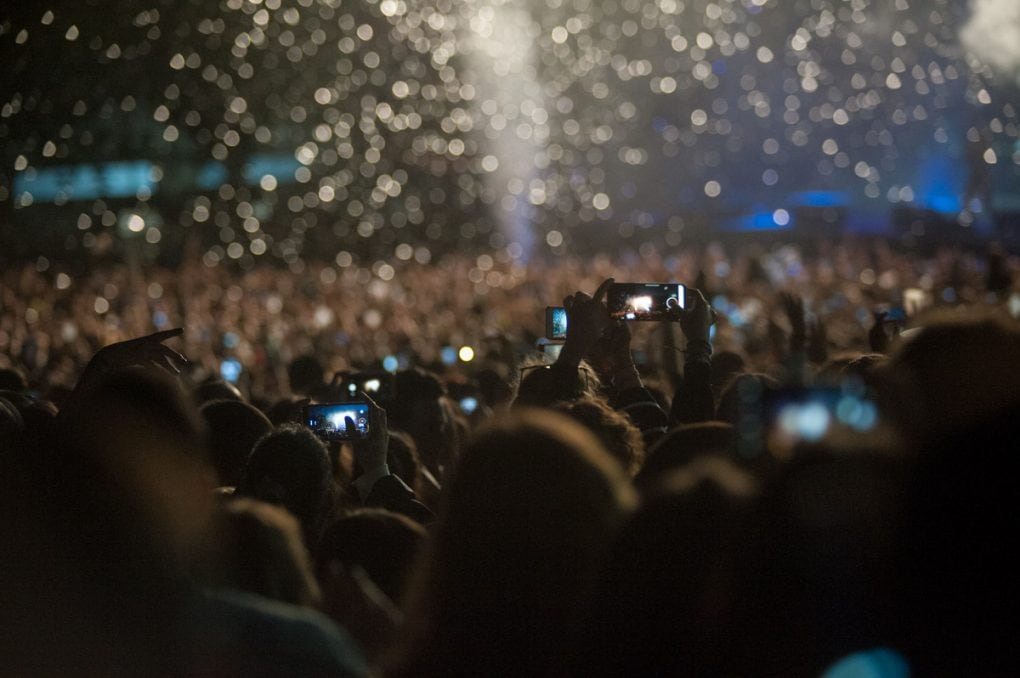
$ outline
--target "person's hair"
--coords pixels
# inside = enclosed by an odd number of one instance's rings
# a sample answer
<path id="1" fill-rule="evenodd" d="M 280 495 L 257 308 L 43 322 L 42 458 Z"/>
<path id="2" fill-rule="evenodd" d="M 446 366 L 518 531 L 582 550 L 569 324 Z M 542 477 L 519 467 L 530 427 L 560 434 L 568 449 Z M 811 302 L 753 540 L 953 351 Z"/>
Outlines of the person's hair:
<path id="1" fill-rule="evenodd" d="M 636 481 L 642 488 L 650 487 L 658 483 L 671 472 L 683 468 L 694 460 L 709 455 L 734 461 L 734 451 L 736 444 L 736 432 L 732 425 L 718 421 L 712 421 L 681 425 L 671 430 L 653 446 L 649 450 Z"/>
<path id="2" fill-rule="evenodd" d="M 584 398 L 593 398 L 598 396 L 601 389 L 601 383 L 595 371 L 584 361 L 575 369 L 556 363 L 549 365 L 540 362 L 526 363 L 520 365 L 512 407 L 549 407 L 558 403 L 568 402 Z"/>
<path id="3" fill-rule="evenodd" d="M 645 458 L 645 447 L 640 431 L 626 415 L 615 410 L 602 400 L 590 398 L 567 403 L 561 403 L 554 408 L 583 425 L 596 436 L 607 452 L 614 458 L 629 477 L 636 476 Z"/>
<path id="4" fill-rule="evenodd" d="M 964 314 L 928 315 L 929 320 L 909 338 L 902 341 L 875 375 L 884 409 L 907 435 L 920 446 L 938 439 L 944 431 L 973 422 L 1020 401 L 1020 322 L 1007 316 L 973 311 Z"/>
<path id="5" fill-rule="evenodd" d="M 424 369 L 416 367 L 411 369 L 401 371 L 396 374 L 394 380 L 395 398 L 386 406 L 388 421 L 398 428 L 406 430 L 411 426 L 410 421 L 417 406 L 423 400 L 439 400 L 446 392 L 445 388 L 437 375 Z"/>
<path id="6" fill-rule="evenodd" d="M 121 370 L 97 380 L 68 403 L 49 429 L 40 431 L 29 454 L 16 458 L 0 453 L 0 478 L 5 517 L 2 539 L 6 555 L 4 569 L 4 620 L 17 621 L 21 647 L 4 646 L 4 672 L 64 675 L 69 672 L 170 674 L 181 672 L 180 650 L 187 642 L 179 626 L 184 568 L 212 511 L 201 420 L 169 378 L 137 369 Z"/>
<path id="7" fill-rule="evenodd" d="M 225 381 L 217 377 L 211 377 L 206 379 L 194 388 L 194 397 L 196 402 L 200 405 L 213 401 L 224 400 L 245 401 L 241 392 L 236 386 Z"/>
<path id="8" fill-rule="evenodd" d="M 722 675 L 716 670 L 725 651 L 728 613 L 735 601 L 734 563 L 738 557 L 748 514 L 752 511 L 758 488 L 753 478 L 729 462 L 717 457 L 701 457 L 667 476 L 660 491 L 649 496 L 641 508 L 621 530 L 595 592 L 589 615 L 581 628 L 576 647 L 570 653 L 576 660 L 571 676 Z"/>
<path id="9" fill-rule="evenodd" d="M 620 470 L 589 431 L 560 414 L 519 409 L 480 428 L 469 443 L 449 487 L 432 542 L 412 593 L 406 642 L 397 664 L 397 672 L 415 675 L 555 674 L 566 635 L 576 626 L 607 547 L 633 501 L 632 490 Z"/>
<path id="10" fill-rule="evenodd" d="M 420 368 L 414 368 L 409 370 L 398 372 L 395 378 L 395 397 L 386 407 L 388 424 L 411 435 L 415 443 L 422 463 L 438 476 L 441 469 L 450 470 L 457 456 L 457 438 L 453 420 L 445 402 L 445 386 L 435 374 Z"/>
<path id="11" fill-rule="evenodd" d="M 28 383 L 23 373 L 19 370 L 15 368 L 0 368 L 0 390 L 5 390 L 17 392 L 24 392 L 28 387 Z"/>
<path id="12" fill-rule="evenodd" d="M 288 423 L 299 424 L 303 423 L 303 407 L 307 400 L 303 398 L 292 397 L 290 398 L 283 398 L 275 401 L 265 410 L 265 414 L 274 427 L 280 426 Z"/>
<path id="13" fill-rule="evenodd" d="M 283 509 L 255 500 L 244 498 L 234 498 L 223 503 L 214 518 L 214 526 L 210 533 L 216 556 L 204 585 L 245 591 L 298 606 L 315 607 L 319 600 L 319 592 L 297 520 Z"/>
<path id="14" fill-rule="evenodd" d="M 741 373 L 735 375 L 721 391 L 716 410 L 716 420 L 722 421 L 737 426 L 740 418 L 742 405 L 749 399 L 760 398 L 764 391 L 778 389 L 780 385 L 779 381 L 768 375 L 760 373 Z"/>
<path id="15" fill-rule="evenodd" d="M 237 400 L 217 400 L 206 403 L 200 408 L 200 412 L 207 425 L 210 434 L 209 445 L 211 459 L 218 475 L 220 485 L 229 486 L 236 486 L 240 480 L 252 450 L 256 442 L 271 431 L 273 427 L 269 419 L 253 406 Z"/>
<path id="16" fill-rule="evenodd" d="M 246 496 L 286 508 L 301 524 L 308 549 L 314 553 L 334 496 L 328 450 L 312 431 L 299 425 L 288 424 L 273 430 L 255 444 L 235 493 L 236 496 Z"/>
<path id="17" fill-rule="evenodd" d="M 415 488 L 419 482 L 420 470 L 420 461 L 414 439 L 408 434 L 399 430 L 388 430 L 389 442 L 387 450 L 387 463 L 392 474 L 399 478 L 410 487 Z"/>
<path id="18" fill-rule="evenodd" d="M 348 568 L 361 567 L 371 580 L 394 602 L 400 605 L 415 561 L 426 539 L 425 529 L 419 524 L 405 516 L 381 509 L 362 509 L 334 521 L 324 533 L 317 556 L 316 573 L 322 579 L 328 572 L 330 562 L 338 561 Z"/>
<path id="19" fill-rule="evenodd" d="M 814 378 L 814 382 L 819 385 L 839 386 L 849 378 L 858 379 L 870 384 L 875 370 L 886 362 L 887 358 L 884 354 L 864 353 L 839 356 L 830 360 L 820 367 Z"/>

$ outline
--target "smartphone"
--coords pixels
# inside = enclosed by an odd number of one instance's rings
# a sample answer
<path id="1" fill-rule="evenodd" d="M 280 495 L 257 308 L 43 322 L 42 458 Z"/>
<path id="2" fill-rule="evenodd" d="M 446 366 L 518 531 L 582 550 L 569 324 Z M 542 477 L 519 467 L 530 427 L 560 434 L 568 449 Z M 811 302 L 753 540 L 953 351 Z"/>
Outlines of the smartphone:
<path id="1" fill-rule="evenodd" d="M 222 361 L 220 367 L 220 375 L 223 380 L 231 384 L 236 384 L 240 377 L 242 370 L 242 366 L 240 362 L 233 358 L 229 358 Z"/>
<path id="2" fill-rule="evenodd" d="M 660 284 L 656 283 L 614 283 L 608 288 L 607 303 L 611 318 L 632 321 L 679 321 L 680 314 L 685 306 L 686 289 L 683 284 L 675 283 Z"/>
<path id="3" fill-rule="evenodd" d="M 565 307 L 546 307 L 545 312 L 545 335 L 547 339 L 556 340 L 562 340 L 566 339 L 567 329 L 567 316 Z"/>
<path id="4" fill-rule="evenodd" d="M 362 439 L 367 438 L 369 431 L 369 404 L 365 402 L 344 402 L 336 403 L 308 405 L 304 407 L 304 422 L 320 439 L 330 442 Z M 354 423 L 354 429 L 347 430 L 346 418 L 350 418 Z"/>
<path id="5" fill-rule="evenodd" d="M 365 394 L 378 403 L 386 403 L 392 401 L 395 389 L 394 375 L 387 372 L 360 372 L 344 375 L 342 379 L 342 391 L 348 398 L 357 399 L 359 391 Z"/>
<path id="6" fill-rule="evenodd" d="M 789 451 L 799 442 L 818 442 L 837 428 L 848 429 L 860 435 L 874 430 L 879 424 L 878 407 L 862 385 L 849 383 L 841 387 L 783 388 L 762 390 L 750 389 L 741 394 L 741 421 L 749 422 L 748 429 L 758 431 L 754 437 L 741 439 L 742 452 L 750 458 L 768 449 L 775 453 Z"/>

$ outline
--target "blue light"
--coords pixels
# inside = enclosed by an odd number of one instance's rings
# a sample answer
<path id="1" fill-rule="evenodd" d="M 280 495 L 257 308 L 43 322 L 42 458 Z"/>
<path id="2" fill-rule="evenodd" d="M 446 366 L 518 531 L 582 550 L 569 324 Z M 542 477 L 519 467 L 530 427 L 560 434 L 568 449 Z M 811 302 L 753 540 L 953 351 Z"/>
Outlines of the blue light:
<path id="1" fill-rule="evenodd" d="M 457 349 L 451 346 L 444 346 L 440 352 L 440 359 L 444 365 L 452 365 L 456 363 L 458 358 L 458 354 Z"/>
<path id="2" fill-rule="evenodd" d="M 295 179 L 295 171 L 302 166 L 292 155 L 281 155 L 257 154 L 250 157 L 245 164 L 242 171 L 244 181 L 249 184 L 258 184 L 263 176 L 270 175 L 276 178 L 279 184 L 293 183 Z"/>
<path id="3" fill-rule="evenodd" d="M 14 195 L 30 194 L 36 202 L 50 202 L 59 198 L 71 200 L 89 200 L 101 197 L 132 197 L 144 192 L 154 193 L 158 185 L 152 179 L 154 165 L 145 161 L 125 161 L 86 165 L 64 165 L 36 168 L 17 173 L 14 178 Z"/>
<path id="4" fill-rule="evenodd" d="M 227 168 L 223 163 L 216 161 L 210 161 L 202 166 L 198 172 L 195 181 L 197 187 L 202 190 L 213 190 L 218 188 L 228 180 L 229 174 Z"/>
<path id="5" fill-rule="evenodd" d="M 964 179 L 965 173 L 960 171 L 959 164 L 949 154 L 927 155 L 921 166 L 916 179 L 913 183 L 916 187 L 916 202 L 919 206 L 928 208 L 941 213 L 950 214 L 958 213 L 963 207 L 960 197 L 964 190 Z"/>
<path id="6" fill-rule="evenodd" d="M 886 648 L 875 648 L 869 650 L 858 652 L 843 658 L 834 663 L 822 674 L 822 678 L 910 678 L 910 668 L 908 662 L 896 651 Z"/>
<path id="7" fill-rule="evenodd" d="M 806 207 L 835 207 L 846 206 L 851 202 L 850 197 L 847 193 L 839 191 L 807 191 L 798 193 L 793 196 L 794 203 Z"/>
<path id="8" fill-rule="evenodd" d="M 387 355 L 382 361 L 383 369 L 389 373 L 393 373 L 397 372 L 399 366 L 398 361 L 396 357 L 391 355 Z"/>

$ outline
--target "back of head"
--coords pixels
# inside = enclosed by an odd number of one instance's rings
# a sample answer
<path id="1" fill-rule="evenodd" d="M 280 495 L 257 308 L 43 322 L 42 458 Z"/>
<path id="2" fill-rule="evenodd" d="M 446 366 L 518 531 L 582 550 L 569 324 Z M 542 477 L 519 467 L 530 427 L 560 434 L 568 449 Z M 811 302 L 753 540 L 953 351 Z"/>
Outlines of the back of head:
<path id="1" fill-rule="evenodd" d="M 608 453 L 614 458 L 629 477 L 635 476 L 641 467 L 645 457 L 644 442 L 638 429 L 627 416 L 615 410 L 600 399 L 587 398 L 569 403 L 561 403 L 556 409 L 584 426 L 595 435 Z"/>
<path id="2" fill-rule="evenodd" d="M 724 459 L 705 456 L 690 461 L 684 469 L 667 474 L 658 491 L 647 498 L 640 509 L 622 529 L 600 581 L 576 648 L 573 675 L 621 676 L 626 675 L 718 675 L 725 649 L 728 614 L 735 602 L 734 564 L 741 551 L 739 546 L 758 490 L 752 477 Z"/>
<path id="3" fill-rule="evenodd" d="M 24 392 L 28 387 L 27 381 L 24 375 L 21 371 L 14 368 L 2 368 L 0 371 L 0 390 L 7 390 L 17 392 Z"/>
<path id="4" fill-rule="evenodd" d="M 111 375 L 68 406 L 13 473 L 4 475 L 3 501 L 16 501 L 17 511 L 5 512 L 3 542 L 10 559 L 4 559 L 4 616 L 18 631 L 21 643 L 9 653 L 7 632 L 0 635 L 6 671 L 19 672 L 20 662 L 29 662 L 29 672 L 53 673 L 80 672 L 83 666 L 100 673 L 168 673 L 186 659 L 186 647 L 175 625 L 184 606 L 187 587 L 181 585 L 184 565 L 193 555 L 213 508 L 200 419 L 169 380 L 131 369 Z"/>
<path id="5" fill-rule="evenodd" d="M 219 478 L 219 484 L 223 486 L 236 486 L 239 482 L 255 443 L 272 430 L 272 425 L 267 417 L 254 407 L 244 402 L 236 400 L 215 400 L 204 404 L 200 411 L 209 431 L 209 447 L 212 461 Z"/>
<path id="6" fill-rule="evenodd" d="M 318 590 L 297 521 L 283 509 L 255 500 L 240 498 L 227 501 L 217 513 L 215 527 L 210 533 L 217 556 L 206 585 L 248 592 L 294 605 L 312 607 L 318 603 Z"/>
<path id="7" fill-rule="evenodd" d="M 411 639 L 403 667 L 410 674 L 555 673 L 566 630 L 574 629 L 607 547 L 634 497 L 621 471 L 587 430 L 559 414 L 524 410 L 482 426 L 467 447 L 449 487 L 423 577 L 415 592 Z"/>
<path id="8" fill-rule="evenodd" d="M 196 402 L 200 405 L 213 401 L 222 400 L 226 400 L 245 401 L 241 392 L 236 386 L 216 377 L 212 377 L 205 380 L 196 387 L 194 391 L 194 395 Z"/>
<path id="9" fill-rule="evenodd" d="M 780 385 L 776 379 L 768 375 L 760 373 L 744 373 L 735 375 L 723 388 L 719 398 L 716 410 L 716 419 L 738 427 L 743 403 L 750 399 L 758 399 L 764 391 L 771 389 L 778 389 Z"/>
<path id="10" fill-rule="evenodd" d="M 444 405 L 445 387 L 436 375 L 420 368 L 398 372 L 395 379 L 395 397 L 386 408 L 388 421 L 393 427 L 411 434 L 419 453 L 421 461 L 438 476 L 441 468 L 449 468 L 456 456 L 456 434 L 450 413 Z"/>
<path id="11" fill-rule="evenodd" d="M 936 317 L 901 344 L 878 374 L 878 381 L 884 392 L 887 408 L 908 435 L 920 444 L 937 440 L 944 434 L 967 425 L 1020 402 L 1020 322 L 1004 316 L 975 314 L 962 316 Z"/>
<path id="12" fill-rule="evenodd" d="M 403 597 L 412 566 L 426 539 L 426 532 L 421 525 L 402 515 L 379 509 L 363 509 L 337 520 L 329 526 L 323 536 L 317 558 L 316 570 L 320 578 L 326 575 L 332 561 L 340 562 L 349 570 L 354 567 L 361 567 L 372 581 L 393 601 L 399 604 Z"/>
<path id="13" fill-rule="evenodd" d="M 584 362 L 576 368 L 556 363 L 550 365 L 542 364 L 521 366 L 520 377 L 512 405 L 516 407 L 549 407 L 559 403 L 569 402 L 580 399 L 597 397 L 601 386 L 595 371 Z"/>
<path id="14" fill-rule="evenodd" d="M 299 425 L 285 425 L 276 429 L 257 442 L 253 449 L 235 494 L 239 496 L 249 497 L 285 508 L 299 520 L 310 552 L 314 552 L 332 501 L 332 480 L 328 452 L 324 444 L 308 429 Z"/>
<path id="15" fill-rule="evenodd" d="M 637 480 L 640 486 L 648 488 L 657 484 L 670 473 L 686 466 L 695 459 L 708 455 L 720 458 L 734 460 L 736 440 L 734 426 L 723 422 L 714 421 L 682 425 L 672 430 L 650 449 Z"/>

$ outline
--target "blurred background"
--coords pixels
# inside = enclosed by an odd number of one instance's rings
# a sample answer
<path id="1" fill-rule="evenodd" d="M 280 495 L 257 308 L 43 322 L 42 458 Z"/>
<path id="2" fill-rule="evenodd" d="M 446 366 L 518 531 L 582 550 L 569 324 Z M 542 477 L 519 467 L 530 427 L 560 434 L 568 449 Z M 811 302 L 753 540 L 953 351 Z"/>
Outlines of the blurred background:
<path id="1" fill-rule="evenodd" d="M 301 270 L 311 260 L 343 266 L 376 259 L 427 262 L 445 253 L 499 251 L 510 259 L 624 249 L 655 250 L 711 238 L 883 234 L 912 246 L 926 240 L 1010 238 L 1020 222 L 1020 4 L 1012 0 L 309 0 L 49 0 L 6 8 L 0 21 L 0 265 L 37 260 L 157 262 L 172 265 L 191 254 L 208 265 L 249 269 L 262 260 Z"/>

